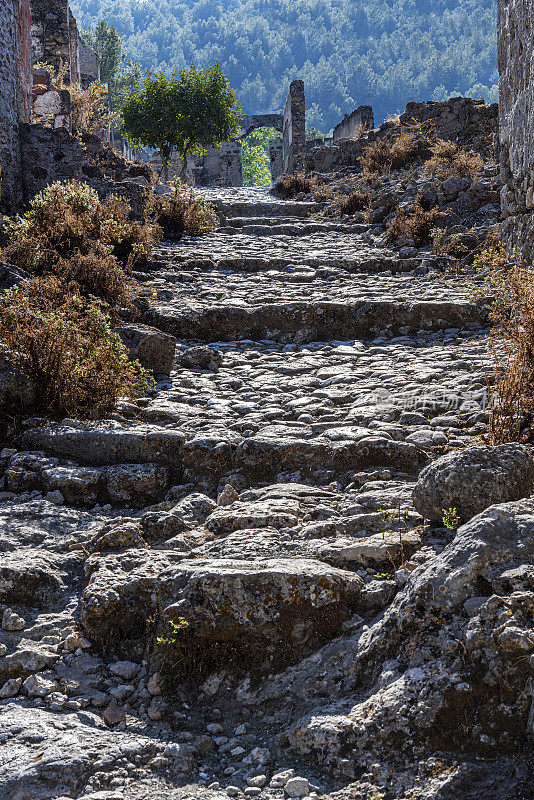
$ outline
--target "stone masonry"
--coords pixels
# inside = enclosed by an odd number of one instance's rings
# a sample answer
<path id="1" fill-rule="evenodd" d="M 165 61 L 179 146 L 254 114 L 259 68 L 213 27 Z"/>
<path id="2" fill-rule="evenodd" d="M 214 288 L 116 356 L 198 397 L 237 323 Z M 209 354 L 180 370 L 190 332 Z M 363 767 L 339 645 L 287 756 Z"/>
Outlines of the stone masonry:
<path id="1" fill-rule="evenodd" d="M 284 162 L 284 173 L 290 173 L 302 168 L 306 149 L 305 120 L 305 100 L 304 81 L 295 79 L 291 84 L 283 115 L 283 140 Z"/>
<path id="2" fill-rule="evenodd" d="M 530 262 L 534 256 L 534 83 L 533 79 L 534 61 L 534 35 L 532 24 L 534 13 L 534 0 L 500 0 L 498 6 L 499 69 L 500 75 L 500 128 L 502 192 L 503 236 L 510 250 L 516 249 Z"/>
<path id="3" fill-rule="evenodd" d="M 358 106 L 350 115 L 346 114 L 344 118 L 333 130 L 333 137 L 334 141 L 350 138 L 354 136 L 359 135 L 366 130 L 372 130 L 374 127 L 374 115 L 372 107 L 368 105 Z"/>
<path id="4" fill-rule="evenodd" d="M 28 0 L 3 0 L 0 4 L 0 149 L 1 193 L 0 202 L 8 206 L 18 203 L 22 197 L 21 164 L 21 154 L 18 133 L 19 120 L 29 121 L 31 93 L 31 55 L 29 47 L 29 30 L 30 20 Z"/>

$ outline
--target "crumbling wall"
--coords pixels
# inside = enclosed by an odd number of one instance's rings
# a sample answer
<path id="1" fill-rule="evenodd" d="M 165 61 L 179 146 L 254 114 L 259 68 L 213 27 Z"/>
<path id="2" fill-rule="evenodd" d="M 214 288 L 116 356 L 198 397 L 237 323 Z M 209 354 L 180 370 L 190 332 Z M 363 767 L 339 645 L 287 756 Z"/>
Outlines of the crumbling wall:
<path id="1" fill-rule="evenodd" d="M 0 202 L 6 207 L 18 206 L 22 199 L 22 164 L 19 134 L 19 122 L 29 120 L 31 99 L 31 78 L 30 21 L 28 0 L 3 0 L 0 4 L 0 148 L 1 190 Z"/>
<path id="2" fill-rule="evenodd" d="M 408 127 L 425 122 L 440 138 L 457 141 L 460 146 L 482 153 L 485 157 L 495 157 L 497 148 L 498 128 L 498 104 L 488 104 L 483 101 L 457 97 L 443 102 L 409 102 L 404 113 L 400 117 L 398 122 L 392 121 L 385 122 L 377 129 L 364 131 L 360 137 L 332 140 L 308 152 L 305 159 L 305 166 L 307 170 L 323 173 L 348 167 L 359 169 L 361 156 L 370 143 L 389 135 L 395 126 L 403 126 Z"/>
<path id="3" fill-rule="evenodd" d="M 362 134 L 363 132 L 374 128 L 374 115 L 372 107 L 368 105 L 361 105 L 350 114 L 346 114 L 344 118 L 333 130 L 333 140 L 336 141 L 343 139 L 348 139 Z"/>
<path id="4" fill-rule="evenodd" d="M 44 63 L 51 66 L 56 73 L 62 63 L 68 67 L 66 79 L 70 80 L 71 57 L 70 34 L 70 18 L 68 0 L 31 0 L 31 12 L 32 18 L 31 27 L 33 60 L 34 64 L 39 63 Z"/>
<path id="5" fill-rule="evenodd" d="M 498 45 L 499 49 L 501 176 L 504 184 L 501 196 L 503 219 L 503 238 L 510 251 L 516 249 L 531 263 L 534 259 L 534 27 L 534 0 L 498 0 Z"/>
<path id="6" fill-rule="evenodd" d="M 456 141 L 462 146 L 471 148 L 489 155 L 494 155 L 498 128 L 498 104 L 488 104 L 483 101 L 464 97 L 455 97 L 442 102 L 409 102 L 404 113 L 400 117 L 400 125 L 426 123 L 443 139 Z"/>
<path id="7" fill-rule="evenodd" d="M 78 44 L 78 54 L 80 81 L 81 86 L 85 89 L 92 83 L 100 81 L 100 64 L 97 56 L 79 37 Z"/>
<path id="8" fill-rule="evenodd" d="M 304 81 L 296 80 L 291 83 L 288 97 L 285 106 L 283 116 L 283 173 L 289 173 L 302 169 L 306 152 L 305 115 L 305 100 Z"/>

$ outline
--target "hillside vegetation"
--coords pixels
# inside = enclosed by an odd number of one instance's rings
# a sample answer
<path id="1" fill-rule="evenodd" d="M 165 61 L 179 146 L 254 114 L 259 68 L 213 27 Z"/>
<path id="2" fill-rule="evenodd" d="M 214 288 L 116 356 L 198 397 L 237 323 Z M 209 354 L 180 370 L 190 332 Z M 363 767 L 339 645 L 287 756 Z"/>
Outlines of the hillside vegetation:
<path id="1" fill-rule="evenodd" d="M 457 93 L 492 100 L 497 100 L 496 19 L 496 0 L 223 0 L 75 0 L 72 5 L 83 28 L 93 27 L 100 18 L 115 26 L 124 39 L 127 56 L 148 68 L 181 69 L 193 60 L 204 67 L 219 59 L 246 113 L 259 113 L 277 110 L 282 107 L 290 80 L 300 76 L 307 83 L 308 123 L 327 131 L 358 104 L 372 103 L 378 122 L 400 109 L 411 99 L 444 99 Z"/>

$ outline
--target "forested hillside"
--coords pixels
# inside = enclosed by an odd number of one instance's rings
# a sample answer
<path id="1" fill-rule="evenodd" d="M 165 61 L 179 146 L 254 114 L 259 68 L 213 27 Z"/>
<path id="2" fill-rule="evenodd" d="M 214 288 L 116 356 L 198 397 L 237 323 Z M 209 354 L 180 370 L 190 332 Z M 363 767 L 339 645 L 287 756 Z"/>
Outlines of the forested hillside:
<path id="1" fill-rule="evenodd" d="M 378 121 L 404 107 L 408 99 L 443 99 L 455 93 L 497 100 L 497 84 L 495 0 L 223 0 L 76 0 L 72 4 L 81 26 L 89 28 L 102 18 L 116 26 L 125 41 L 127 55 L 148 68 L 180 69 L 193 60 L 203 67 L 220 59 L 246 113 L 273 112 L 282 106 L 290 79 L 301 76 L 307 85 L 308 123 L 327 131 L 358 104 L 372 103 Z"/>

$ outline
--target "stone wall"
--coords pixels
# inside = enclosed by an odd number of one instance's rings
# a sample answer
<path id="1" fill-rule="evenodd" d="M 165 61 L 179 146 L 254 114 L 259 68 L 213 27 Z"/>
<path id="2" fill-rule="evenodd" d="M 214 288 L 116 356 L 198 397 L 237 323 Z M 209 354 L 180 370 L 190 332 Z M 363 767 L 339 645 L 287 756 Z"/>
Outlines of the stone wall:
<path id="1" fill-rule="evenodd" d="M 400 117 L 400 125 L 408 125 L 422 123 L 428 123 L 437 134 L 444 139 L 457 141 L 462 146 L 471 148 L 489 155 L 494 155 L 497 138 L 498 126 L 498 104 L 489 104 L 481 100 L 475 100 L 463 97 L 457 97 L 441 102 L 409 102 L 404 113 Z"/>
<path id="2" fill-rule="evenodd" d="M 31 0 L 31 9 L 32 21 L 31 26 L 33 58 L 34 64 L 39 62 L 49 64 L 56 73 L 62 63 L 68 67 L 67 79 L 70 79 L 71 57 L 70 34 L 70 16 L 68 0 Z"/>
<path id="3" fill-rule="evenodd" d="M 534 27 L 534 0 L 498 0 L 498 33 L 499 49 L 501 174 L 504 186 L 501 194 L 503 217 L 503 237 L 510 251 L 516 249 L 531 263 L 534 259 Z"/>
<path id="4" fill-rule="evenodd" d="M 333 130 L 333 140 L 336 141 L 343 139 L 347 139 L 361 135 L 364 131 L 369 130 L 374 128 L 374 115 L 372 107 L 368 105 L 358 106 L 350 115 L 346 114 L 344 118 Z"/>
<path id="5" fill-rule="evenodd" d="M 285 106 L 283 116 L 283 173 L 290 173 L 303 168 L 306 147 L 305 94 L 303 80 L 295 80 L 290 85 L 289 94 Z"/>
<path id="6" fill-rule="evenodd" d="M 100 81 L 100 65 L 97 55 L 89 48 L 85 44 L 81 38 L 78 41 L 78 54 L 80 81 L 81 86 L 85 89 L 89 84 Z"/>
<path id="7" fill-rule="evenodd" d="M 5 207 L 15 206 L 22 201 L 22 166 L 19 133 L 19 121 L 29 121 L 31 98 L 31 66 L 29 0 L 3 0 L 0 4 L 0 149 L 1 189 L 0 202 Z"/>

